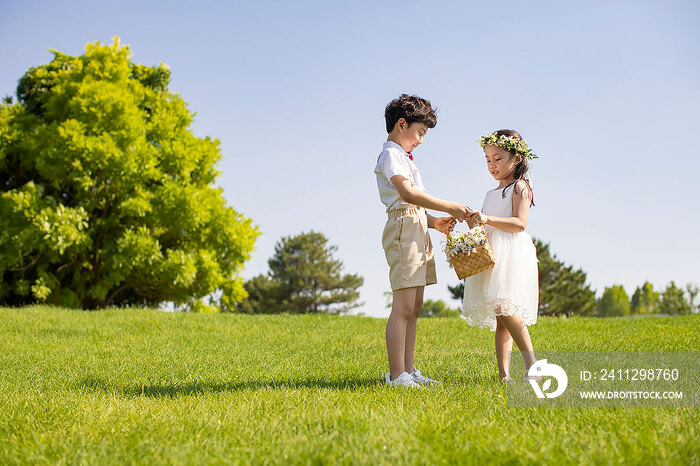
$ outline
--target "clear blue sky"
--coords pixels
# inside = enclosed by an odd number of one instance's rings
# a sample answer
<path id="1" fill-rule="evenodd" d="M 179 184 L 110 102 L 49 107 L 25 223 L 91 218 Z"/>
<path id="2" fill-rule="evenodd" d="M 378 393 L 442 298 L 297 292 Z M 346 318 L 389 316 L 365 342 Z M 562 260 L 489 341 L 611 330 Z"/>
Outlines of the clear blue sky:
<path id="1" fill-rule="evenodd" d="M 252 260 L 246 266 L 245 277 L 265 272 L 276 240 L 311 229 L 324 233 L 337 248 L 346 271 L 364 276 L 362 313 L 386 317 L 383 293 L 390 288 L 380 240 L 385 218 L 372 171 L 385 138 L 383 107 L 402 92 L 423 95 L 439 108 L 437 125 L 414 154 L 429 193 L 480 208 L 485 191 L 494 187 L 476 139 L 487 131 L 508 127 L 520 131 L 540 157 L 534 169 L 535 205 L 527 231 L 547 242 L 560 259 L 588 271 L 589 281 L 600 294 L 605 286 L 622 283 L 630 293 L 647 279 L 662 289 L 669 283 L 700 282 L 699 212 L 697 188 L 700 171 L 700 146 L 696 137 L 700 128 L 700 3 L 692 1 L 646 1 L 374 2 L 328 2 L 36 1 L 3 1 L 0 25 L 0 95 L 13 94 L 18 80 L 28 67 L 50 62 L 49 48 L 81 55 L 87 42 L 109 43 L 115 34 L 131 47 L 134 62 L 152 65 L 165 62 L 172 70 L 171 90 L 180 93 L 197 115 L 192 130 L 221 139 L 220 184 L 230 205 L 255 220 L 262 233 Z M 426 299 L 449 299 L 446 285 L 458 282 L 437 251 L 439 284 L 426 288 Z M 431 232 L 437 250 L 441 234 Z"/>

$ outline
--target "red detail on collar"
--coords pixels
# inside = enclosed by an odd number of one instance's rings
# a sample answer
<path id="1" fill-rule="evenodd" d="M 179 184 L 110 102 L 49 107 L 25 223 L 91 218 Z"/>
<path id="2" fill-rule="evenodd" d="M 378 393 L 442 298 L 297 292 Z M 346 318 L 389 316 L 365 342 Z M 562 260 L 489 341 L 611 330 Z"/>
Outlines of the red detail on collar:
<path id="1" fill-rule="evenodd" d="M 407 153 L 407 154 L 411 161 L 412 159 L 413 161 L 413 157 L 411 153 Z"/>

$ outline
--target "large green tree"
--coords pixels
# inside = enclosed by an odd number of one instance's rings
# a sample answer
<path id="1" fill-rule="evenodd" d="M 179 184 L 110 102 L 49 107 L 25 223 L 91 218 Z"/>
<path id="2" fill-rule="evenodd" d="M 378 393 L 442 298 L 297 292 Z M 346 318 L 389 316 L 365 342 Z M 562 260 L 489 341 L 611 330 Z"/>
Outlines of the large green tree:
<path id="1" fill-rule="evenodd" d="M 595 310 L 595 293 L 587 283 L 587 274 L 582 270 L 568 266 L 551 253 L 549 244 L 534 238 L 539 263 L 538 267 L 539 289 L 539 315 L 589 315 Z M 454 286 L 447 287 L 455 299 L 462 300 L 465 285 L 461 282 Z"/>
<path id="2" fill-rule="evenodd" d="M 332 257 L 338 248 L 328 244 L 328 240 L 322 233 L 312 231 L 298 235 L 284 237 L 276 244 L 273 257 L 268 261 L 269 275 L 260 275 L 246 282 L 245 287 L 249 297 L 238 305 L 238 311 L 248 313 L 319 313 L 342 314 L 360 305 L 358 288 L 363 284 L 363 278 L 354 274 L 342 274 L 343 265 L 341 261 Z"/>
<path id="3" fill-rule="evenodd" d="M 189 128 L 194 116 L 180 96 L 167 90 L 171 71 L 164 65 L 149 67 L 131 62 L 129 48 L 120 46 L 117 37 L 112 45 L 89 44 L 82 56 L 71 56 L 55 51 L 52 62 L 29 69 L 19 81 L 16 104 L 7 99 L 0 107 L 0 270 L 0 302 L 9 305 L 43 302 L 75 307 L 96 308 L 112 305 L 156 305 L 166 300 L 197 310 L 214 310 L 213 305 L 230 308 L 246 295 L 238 274 L 245 260 L 249 258 L 258 232 L 249 220 L 225 204 L 221 189 L 214 184 L 219 173 L 215 166 L 221 156 L 217 139 L 195 137 Z"/>

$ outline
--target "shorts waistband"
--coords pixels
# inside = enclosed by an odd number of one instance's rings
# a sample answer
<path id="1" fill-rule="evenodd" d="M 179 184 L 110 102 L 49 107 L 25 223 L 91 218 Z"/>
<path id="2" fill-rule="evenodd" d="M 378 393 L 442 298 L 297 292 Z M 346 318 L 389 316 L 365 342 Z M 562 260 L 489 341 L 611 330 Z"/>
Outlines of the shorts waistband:
<path id="1" fill-rule="evenodd" d="M 389 219 L 394 219 L 410 215 L 418 215 L 419 212 L 423 210 L 421 207 L 409 207 L 411 208 L 399 209 L 395 209 L 388 212 L 387 213 Z"/>

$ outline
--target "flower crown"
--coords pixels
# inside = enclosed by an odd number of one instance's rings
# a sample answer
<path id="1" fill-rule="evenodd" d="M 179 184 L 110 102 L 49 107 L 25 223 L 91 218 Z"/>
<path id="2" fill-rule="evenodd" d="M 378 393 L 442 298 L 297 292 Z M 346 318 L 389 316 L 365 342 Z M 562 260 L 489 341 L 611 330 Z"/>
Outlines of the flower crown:
<path id="1" fill-rule="evenodd" d="M 486 145 L 493 145 L 517 153 L 530 160 L 538 158 L 536 154 L 531 151 L 524 139 L 520 139 L 515 136 L 498 135 L 495 132 L 481 136 L 478 140 L 479 143 L 482 148 Z"/>

